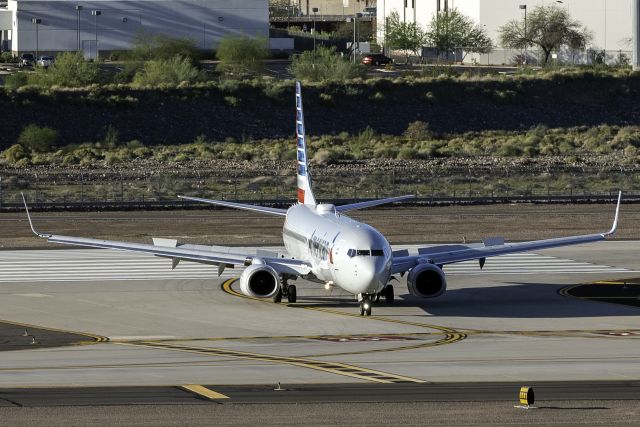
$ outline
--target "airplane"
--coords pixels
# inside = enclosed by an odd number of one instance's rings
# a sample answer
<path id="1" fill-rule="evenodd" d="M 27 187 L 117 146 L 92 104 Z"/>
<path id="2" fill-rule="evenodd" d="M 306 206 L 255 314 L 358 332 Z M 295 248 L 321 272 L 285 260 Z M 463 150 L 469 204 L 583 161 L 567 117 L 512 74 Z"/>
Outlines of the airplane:
<path id="1" fill-rule="evenodd" d="M 179 244 L 177 240 L 154 238 L 152 244 L 144 244 L 102 240 L 91 238 L 65 236 L 39 232 L 34 227 L 24 195 L 23 200 L 29 223 L 34 234 L 52 243 L 144 253 L 170 259 L 174 270 L 182 260 L 217 266 L 218 277 L 227 268 L 246 266 L 239 278 L 241 292 L 247 296 L 270 299 L 279 304 L 285 296 L 290 304 L 297 301 L 297 287 L 289 282 L 301 278 L 325 285 L 326 290 L 336 286 L 354 295 L 360 306 L 360 315 L 371 316 L 373 303 L 384 297 L 387 303 L 394 302 L 394 290 L 391 280 L 407 273 L 407 287 L 411 295 L 424 298 L 440 297 L 447 289 L 444 265 L 477 259 L 482 269 L 488 257 L 600 241 L 612 236 L 616 233 L 622 193 L 619 193 L 613 225 L 609 232 L 507 244 L 503 238 L 485 239 L 482 244 L 469 244 L 443 245 L 420 248 L 417 254 L 411 254 L 406 250 L 394 251 L 383 234 L 371 226 L 347 217 L 347 212 L 411 199 L 413 195 L 401 196 L 336 206 L 328 203 L 319 203 L 313 193 L 307 153 L 307 142 L 303 111 L 301 84 L 296 81 L 297 191 L 297 203 L 286 209 L 193 197 L 177 196 L 181 199 L 278 216 L 284 219 L 282 237 L 288 256 L 259 252 L 255 254 L 234 253 L 232 248 L 185 244 Z"/>

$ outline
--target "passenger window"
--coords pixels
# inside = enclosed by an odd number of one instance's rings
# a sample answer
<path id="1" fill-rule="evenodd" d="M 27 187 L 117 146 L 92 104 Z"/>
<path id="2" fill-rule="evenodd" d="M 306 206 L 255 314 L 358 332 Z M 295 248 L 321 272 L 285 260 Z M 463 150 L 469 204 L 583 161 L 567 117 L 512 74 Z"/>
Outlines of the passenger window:
<path id="1" fill-rule="evenodd" d="M 370 250 L 357 250 L 357 255 L 360 256 L 370 256 Z"/>
<path id="2" fill-rule="evenodd" d="M 384 256 L 384 254 L 383 250 L 379 249 L 375 249 L 371 250 L 371 255 L 374 256 Z"/>

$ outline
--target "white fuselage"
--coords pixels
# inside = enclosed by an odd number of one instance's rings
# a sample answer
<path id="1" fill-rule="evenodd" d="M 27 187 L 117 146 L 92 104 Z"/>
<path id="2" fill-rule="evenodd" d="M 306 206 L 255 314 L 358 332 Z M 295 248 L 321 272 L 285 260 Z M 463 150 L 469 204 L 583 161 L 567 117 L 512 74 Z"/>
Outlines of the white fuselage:
<path id="1" fill-rule="evenodd" d="M 288 209 L 283 230 L 283 241 L 288 252 L 292 257 L 309 262 L 312 267 L 313 276 L 321 281 L 335 285 L 353 294 L 374 294 L 382 291 L 390 279 L 392 260 L 392 250 L 384 236 L 373 227 L 356 221 L 336 211 L 334 205 L 323 205 L 313 206 L 298 204 Z"/>

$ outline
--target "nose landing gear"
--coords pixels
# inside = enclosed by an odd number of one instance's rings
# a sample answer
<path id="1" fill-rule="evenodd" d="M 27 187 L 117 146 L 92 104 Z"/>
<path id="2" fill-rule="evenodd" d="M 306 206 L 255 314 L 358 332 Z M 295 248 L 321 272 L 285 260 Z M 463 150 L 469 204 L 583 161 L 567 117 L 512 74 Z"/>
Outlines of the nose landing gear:
<path id="1" fill-rule="evenodd" d="M 360 306 L 360 315 L 363 316 L 371 316 L 372 306 L 374 295 L 366 294 L 361 294 L 360 296 L 359 294 Z"/>

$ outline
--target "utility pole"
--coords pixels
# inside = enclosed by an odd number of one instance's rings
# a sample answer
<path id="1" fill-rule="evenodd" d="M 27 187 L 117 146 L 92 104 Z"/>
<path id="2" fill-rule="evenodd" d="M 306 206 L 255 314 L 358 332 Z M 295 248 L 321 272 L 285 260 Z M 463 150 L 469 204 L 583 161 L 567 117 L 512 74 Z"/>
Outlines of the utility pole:
<path id="1" fill-rule="evenodd" d="M 524 32 L 525 42 L 524 53 L 523 66 L 527 66 L 527 54 L 528 56 L 527 47 L 528 43 L 527 32 L 527 6 L 528 5 L 524 4 L 519 6 L 520 9 L 524 10 Z"/>
<path id="2" fill-rule="evenodd" d="M 77 50 L 79 53 L 81 46 L 80 25 L 80 14 L 83 9 L 83 5 L 76 5 L 75 8 L 77 15 Z"/>
<path id="3" fill-rule="evenodd" d="M 633 69 L 637 71 L 640 70 L 640 0 L 633 0 L 633 28 L 632 32 L 633 54 Z"/>
<path id="4" fill-rule="evenodd" d="M 32 18 L 31 22 L 35 25 L 36 35 L 36 56 L 35 58 L 34 69 L 37 65 L 37 63 L 39 55 L 39 25 L 43 21 L 39 18 Z"/>

